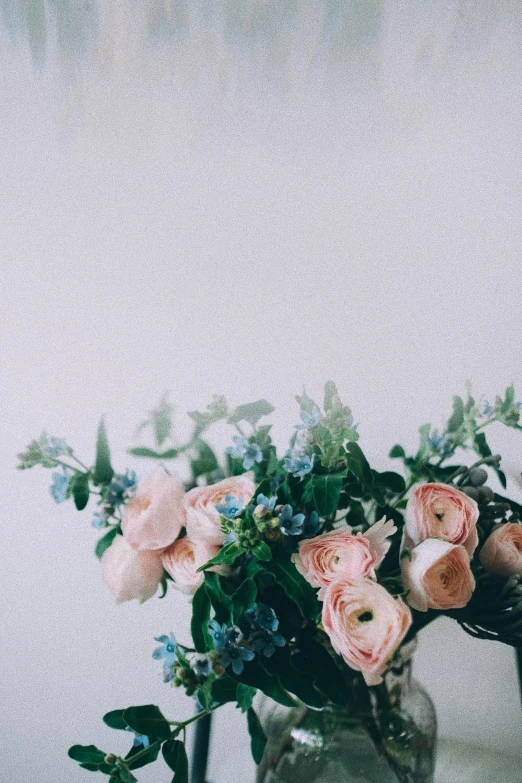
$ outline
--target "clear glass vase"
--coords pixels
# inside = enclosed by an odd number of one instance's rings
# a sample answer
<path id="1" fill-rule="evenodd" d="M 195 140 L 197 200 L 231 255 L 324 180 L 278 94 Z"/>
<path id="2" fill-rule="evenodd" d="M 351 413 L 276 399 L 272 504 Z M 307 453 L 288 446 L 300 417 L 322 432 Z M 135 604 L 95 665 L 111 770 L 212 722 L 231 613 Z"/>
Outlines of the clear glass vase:
<path id="1" fill-rule="evenodd" d="M 313 709 L 303 705 L 289 709 L 263 697 L 257 709 L 267 737 L 266 750 L 257 774 L 257 783 L 433 783 L 434 777 L 436 735 L 436 717 L 433 704 L 428 694 L 411 676 L 411 656 L 416 645 L 415 640 L 402 647 L 380 686 L 368 688 L 360 676 L 352 676 L 350 680 L 350 702 L 342 707 L 330 703 L 322 709 Z"/>

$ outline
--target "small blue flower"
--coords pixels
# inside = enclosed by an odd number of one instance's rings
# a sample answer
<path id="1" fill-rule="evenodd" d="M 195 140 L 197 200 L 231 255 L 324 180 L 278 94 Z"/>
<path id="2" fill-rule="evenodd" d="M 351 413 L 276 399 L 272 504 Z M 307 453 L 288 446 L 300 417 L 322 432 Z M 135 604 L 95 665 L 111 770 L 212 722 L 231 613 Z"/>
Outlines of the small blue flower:
<path id="1" fill-rule="evenodd" d="M 195 655 L 190 662 L 191 668 L 198 677 L 207 677 L 211 674 L 212 670 L 212 662 L 210 658 L 206 655 Z"/>
<path id="2" fill-rule="evenodd" d="M 227 629 L 225 624 L 221 625 L 215 620 L 211 620 L 209 623 L 208 628 L 209 633 L 213 640 L 214 645 L 215 649 L 219 651 L 223 649 L 225 645 L 225 634 Z"/>
<path id="3" fill-rule="evenodd" d="M 281 530 L 286 535 L 294 536 L 301 535 L 303 526 L 305 519 L 305 515 L 301 513 L 294 515 L 292 507 L 287 503 L 283 508 L 279 516 Z"/>
<path id="4" fill-rule="evenodd" d="M 150 744 L 150 740 L 148 736 L 134 732 L 128 725 L 124 730 L 134 733 L 133 746 L 136 747 L 143 746 L 143 748 L 148 748 Z"/>
<path id="5" fill-rule="evenodd" d="M 299 478 L 312 471 L 315 454 L 309 455 L 301 448 L 288 449 L 284 459 L 284 469 L 288 472 L 293 474 Z"/>
<path id="6" fill-rule="evenodd" d="M 123 504 L 131 495 L 137 484 L 137 477 L 135 471 L 126 470 L 125 474 L 115 474 L 112 478 L 106 500 L 107 505 L 111 507 L 117 507 Z"/>
<path id="7" fill-rule="evenodd" d="M 275 634 L 268 630 L 262 629 L 253 634 L 251 639 L 252 649 L 256 652 L 261 653 L 267 657 L 271 657 L 274 653 L 276 647 L 282 647 L 286 645 L 286 641 L 284 637 L 279 634 Z"/>
<path id="8" fill-rule="evenodd" d="M 296 428 L 298 430 L 307 430 L 315 426 L 320 422 L 321 418 L 321 414 L 318 407 L 315 405 L 311 413 L 304 410 L 300 411 L 301 424 L 297 425 Z"/>
<path id="9" fill-rule="evenodd" d="M 262 462 L 263 458 L 262 452 L 259 446 L 255 443 L 250 443 L 248 439 L 244 436 L 234 436 L 233 439 L 235 446 L 226 448 L 226 451 L 232 458 L 243 459 L 243 466 L 246 470 L 250 470 L 256 462 L 258 463 Z"/>
<path id="10" fill-rule="evenodd" d="M 317 535 L 323 524 L 319 519 L 319 515 L 316 511 L 312 511 L 307 518 L 304 523 L 302 529 L 302 533 L 305 538 L 311 538 Z"/>
<path id="11" fill-rule="evenodd" d="M 161 642 L 160 646 L 155 649 L 152 654 L 152 657 L 157 660 L 164 659 L 164 670 L 167 671 L 172 667 L 176 660 L 177 642 L 173 633 L 171 632 L 169 636 L 163 635 L 159 637 L 154 637 L 156 641 Z"/>
<path id="12" fill-rule="evenodd" d="M 105 526 L 106 518 L 102 512 L 95 512 L 92 520 L 90 525 L 94 528 L 101 528 Z"/>
<path id="13" fill-rule="evenodd" d="M 65 440 L 60 438 L 52 437 L 48 439 L 48 443 L 42 448 L 42 450 L 46 456 L 53 458 L 57 458 L 68 452 L 68 446 Z"/>
<path id="14" fill-rule="evenodd" d="M 257 505 L 261 505 L 265 507 L 269 512 L 274 510 L 277 498 L 274 496 L 269 499 L 268 497 L 263 494 L 259 494 L 257 497 Z"/>
<path id="15" fill-rule="evenodd" d="M 428 442 L 433 451 L 445 453 L 451 450 L 452 446 L 451 441 L 443 435 L 439 433 L 438 429 L 434 429 L 432 433 L 428 438 Z"/>
<path id="16" fill-rule="evenodd" d="M 489 401 L 485 400 L 484 400 L 481 405 L 480 409 L 480 413 L 482 417 L 488 418 L 492 416 L 494 412 L 494 411 L 493 407 Z"/>
<path id="17" fill-rule="evenodd" d="M 224 503 L 218 504 L 214 504 L 218 513 L 227 519 L 233 520 L 243 512 L 244 506 L 242 498 L 236 497 L 232 495 L 226 495 Z"/>
<path id="18" fill-rule="evenodd" d="M 268 630 L 275 632 L 278 628 L 279 622 L 275 613 L 272 608 L 262 603 L 256 603 L 252 608 L 245 613 L 245 614 L 254 626 L 258 626 L 262 629 Z"/>
<path id="19" fill-rule="evenodd" d="M 64 467 L 63 472 L 53 472 L 52 477 L 53 481 L 50 487 L 50 492 L 52 496 L 57 504 L 64 502 L 66 500 L 70 482 L 70 476 Z"/>
<path id="20" fill-rule="evenodd" d="M 221 664 L 225 669 L 231 665 L 233 672 L 237 675 L 241 674 L 244 669 L 244 661 L 250 661 L 254 659 L 255 653 L 245 647 L 231 643 L 226 645 L 222 651 L 219 659 Z"/>

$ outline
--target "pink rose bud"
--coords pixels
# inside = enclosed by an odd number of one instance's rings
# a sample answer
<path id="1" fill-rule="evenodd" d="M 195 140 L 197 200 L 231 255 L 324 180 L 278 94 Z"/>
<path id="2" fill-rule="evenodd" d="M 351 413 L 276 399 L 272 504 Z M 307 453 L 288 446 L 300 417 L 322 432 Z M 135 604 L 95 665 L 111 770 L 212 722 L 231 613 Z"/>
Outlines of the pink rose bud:
<path id="1" fill-rule="evenodd" d="M 193 594 L 204 581 L 204 573 L 197 570 L 219 552 L 220 547 L 201 540 L 195 541 L 186 536 L 174 542 L 163 554 L 162 561 L 165 569 L 174 580 L 174 587 L 187 594 Z"/>
<path id="2" fill-rule="evenodd" d="M 522 577 L 522 524 L 510 523 L 500 523 L 495 526 L 480 551 L 479 556 L 482 565 L 490 572 L 497 575 L 507 577 L 514 575 Z"/>
<path id="3" fill-rule="evenodd" d="M 226 539 L 221 527 L 219 514 L 214 505 L 222 503 L 228 494 L 242 499 L 245 507 L 251 499 L 255 490 L 255 485 L 251 478 L 244 475 L 225 479 L 213 485 L 201 487 L 196 487 L 188 492 L 185 497 L 184 502 L 186 517 L 187 534 L 193 540 L 203 540 L 215 545 L 222 545 Z"/>
<path id="4" fill-rule="evenodd" d="M 362 672 L 367 685 L 376 685 L 382 682 L 382 676 L 405 636 L 412 622 L 411 611 L 400 598 L 395 598 L 382 586 L 367 577 L 343 582 L 334 582 L 325 590 L 322 617 L 322 624 L 329 637 L 334 649 L 352 669 Z"/>
<path id="5" fill-rule="evenodd" d="M 463 546 L 455 545 L 439 539 L 427 539 L 411 550 L 411 560 L 404 553 L 401 559 L 401 568 L 403 583 L 408 590 L 407 601 L 414 608 L 420 611 L 425 611 L 429 608 L 443 610 L 465 607 L 469 601 L 475 588 L 475 581 L 471 568 L 468 554 Z"/>
<path id="6" fill-rule="evenodd" d="M 479 542 L 476 528 L 479 512 L 477 503 L 463 492 L 449 485 L 440 483 L 428 483 L 415 486 L 408 501 L 405 513 L 406 546 L 415 545 L 429 538 L 440 538 L 449 543 L 464 546 L 470 558 Z"/>
<path id="7" fill-rule="evenodd" d="M 135 493 L 123 509 L 121 526 L 124 537 L 133 548 L 142 551 L 163 549 L 171 544 L 178 536 L 185 523 L 185 513 L 183 504 L 184 492 L 183 484 L 177 476 L 171 476 L 161 467 L 139 483 Z"/>
<path id="8" fill-rule="evenodd" d="M 364 533 L 353 534 L 350 527 L 346 525 L 308 540 L 300 541 L 298 553 L 291 556 L 297 569 L 313 587 L 320 588 L 319 599 L 324 591 L 333 581 L 345 581 L 367 576 L 376 577 L 375 570 L 383 560 L 390 546 L 388 538 L 396 532 L 394 522 L 383 517 Z"/>
<path id="9" fill-rule="evenodd" d="M 119 603 L 137 598 L 142 603 L 154 595 L 163 576 L 163 567 L 160 553 L 153 551 L 137 551 L 130 546 L 123 536 L 117 534 L 112 544 L 103 554 L 101 560 L 103 579 Z"/>

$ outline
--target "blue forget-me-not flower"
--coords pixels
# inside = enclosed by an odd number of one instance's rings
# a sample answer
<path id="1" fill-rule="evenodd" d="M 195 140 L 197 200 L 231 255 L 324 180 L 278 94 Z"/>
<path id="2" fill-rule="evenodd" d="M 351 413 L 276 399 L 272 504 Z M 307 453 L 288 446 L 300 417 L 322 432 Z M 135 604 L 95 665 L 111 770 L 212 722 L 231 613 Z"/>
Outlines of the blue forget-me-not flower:
<path id="1" fill-rule="evenodd" d="M 296 430 L 307 430 L 315 426 L 320 422 L 321 418 L 321 414 L 318 407 L 314 406 L 313 410 L 310 412 L 301 409 L 300 413 L 301 423 L 296 426 Z"/>
<path id="2" fill-rule="evenodd" d="M 263 494 L 259 494 L 257 497 L 257 504 L 265 507 L 269 512 L 274 510 L 277 498 L 274 496 L 269 499 L 268 497 Z"/>
<path id="3" fill-rule="evenodd" d="M 172 672 L 171 670 L 177 658 L 177 643 L 174 635 L 172 632 L 168 635 L 162 635 L 159 637 L 154 637 L 156 641 L 162 643 L 152 652 L 152 657 L 157 660 L 164 659 L 163 668 L 164 682 L 170 682 L 173 678 Z"/>
<path id="4" fill-rule="evenodd" d="M 190 667 L 198 677 L 207 677 L 211 674 L 212 670 L 212 662 L 209 656 L 200 654 L 193 657 L 190 662 Z"/>
<path id="5" fill-rule="evenodd" d="M 148 748 L 150 744 L 150 740 L 148 736 L 134 732 L 131 727 L 127 726 L 124 730 L 134 733 L 133 746 L 136 747 L 143 746 L 143 748 Z"/>
<path id="6" fill-rule="evenodd" d="M 68 445 L 64 439 L 54 437 L 50 437 L 46 445 L 42 447 L 42 450 L 46 456 L 53 458 L 57 458 L 68 452 Z"/>
<path id="7" fill-rule="evenodd" d="M 276 647 L 284 647 L 286 644 L 286 640 L 282 635 L 273 633 L 271 631 L 264 629 L 260 629 L 253 634 L 250 641 L 251 641 L 252 649 L 256 652 L 261 653 L 267 657 L 271 657 L 274 653 Z"/>
<path id="8" fill-rule="evenodd" d="M 246 618 L 247 617 L 254 627 L 257 626 L 262 629 L 268 630 L 274 632 L 278 629 L 279 622 L 273 609 L 265 604 L 259 602 L 254 604 L 252 608 L 245 613 Z"/>
<path id="9" fill-rule="evenodd" d="M 241 514 L 244 509 L 243 499 L 229 494 L 225 496 L 224 503 L 215 504 L 216 509 L 220 515 L 231 521 Z"/>
<path id="10" fill-rule="evenodd" d="M 50 492 L 56 503 L 63 503 L 67 498 L 70 482 L 70 476 L 64 467 L 63 472 L 53 472 L 52 477 L 53 481 L 50 487 Z"/>
<path id="11" fill-rule="evenodd" d="M 98 511 L 94 513 L 93 518 L 90 525 L 94 528 L 100 528 L 104 527 L 106 520 L 105 516 L 102 512 Z"/>
<path id="12" fill-rule="evenodd" d="M 244 436 L 234 436 L 232 439 L 235 445 L 226 449 L 226 452 L 233 458 L 243 459 L 243 466 L 246 470 L 250 470 L 256 462 L 258 463 L 262 462 L 263 458 L 262 452 L 259 446 L 255 443 L 250 443 L 248 439 Z"/>
<path id="13" fill-rule="evenodd" d="M 285 535 L 294 536 L 301 535 L 304 521 L 305 521 L 305 515 L 301 513 L 294 515 L 292 507 L 288 504 L 285 504 L 279 516 L 281 530 Z"/>
<path id="14" fill-rule="evenodd" d="M 125 474 L 115 474 L 112 478 L 106 500 L 107 505 L 113 507 L 117 507 L 123 504 L 131 495 L 137 484 L 137 477 L 135 471 L 126 470 Z"/>
<path id="15" fill-rule="evenodd" d="M 255 654 L 253 651 L 239 644 L 242 638 L 241 630 L 234 626 L 228 629 L 226 625 L 221 625 L 215 620 L 211 620 L 208 627 L 209 632 L 214 642 L 214 647 L 219 653 L 219 661 L 225 669 L 231 666 L 234 673 L 237 675 L 241 674 L 244 668 L 244 662 L 254 660 Z"/>
<path id="16" fill-rule="evenodd" d="M 312 471 L 315 454 L 309 455 L 304 451 L 303 447 L 297 447 L 288 450 L 284 458 L 283 464 L 286 471 L 293 474 L 298 477 L 302 477 Z"/>
<path id="17" fill-rule="evenodd" d="M 322 526 L 318 513 L 313 510 L 303 524 L 302 529 L 302 533 L 305 538 L 311 538 L 317 535 Z"/>

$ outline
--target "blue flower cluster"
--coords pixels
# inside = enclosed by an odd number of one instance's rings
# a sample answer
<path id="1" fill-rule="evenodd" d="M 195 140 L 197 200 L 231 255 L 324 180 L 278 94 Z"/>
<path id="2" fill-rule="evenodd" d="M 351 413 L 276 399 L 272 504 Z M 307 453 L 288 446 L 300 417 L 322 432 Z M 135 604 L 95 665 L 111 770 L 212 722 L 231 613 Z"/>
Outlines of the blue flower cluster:
<path id="1" fill-rule="evenodd" d="M 255 656 L 255 652 L 240 644 L 243 637 L 241 631 L 237 626 L 227 627 L 225 624 L 221 625 L 215 620 L 211 620 L 208 627 L 209 633 L 213 640 L 215 649 L 219 654 L 219 662 L 225 669 L 231 666 L 233 672 L 237 675 L 242 674 L 244 667 L 244 662 L 253 660 Z"/>
<path id="2" fill-rule="evenodd" d="M 260 653 L 269 658 L 274 654 L 276 647 L 282 647 L 286 645 L 286 641 L 284 637 L 276 632 L 278 630 L 279 622 L 273 609 L 262 603 L 257 603 L 245 614 L 250 623 L 253 632 L 249 638 L 249 642 L 254 652 Z"/>
<path id="3" fill-rule="evenodd" d="M 64 439 L 54 437 L 50 437 L 47 442 L 42 448 L 43 453 L 47 456 L 54 459 L 59 457 L 69 452 L 69 447 Z"/>
<path id="4" fill-rule="evenodd" d="M 57 471 L 52 473 L 52 483 L 50 487 L 50 493 L 57 504 L 64 502 L 67 498 L 71 479 L 71 475 L 64 467 L 62 472 Z"/>
<path id="5" fill-rule="evenodd" d="M 452 449 L 452 445 L 451 441 L 447 437 L 440 433 L 439 433 L 438 429 L 434 429 L 432 433 L 428 436 L 428 442 L 432 450 L 439 453 L 444 454 L 449 453 Z"/>
<path id="6" fill-rule="evenodd" d="M 172 668 L 177 659 L 177 642 L 173 633 L 171 631 L 170 635 L 162 635 L 158 637 L 155 637 L 155 640 L 161 643 L 152 653 L 152 657 L 157 660 L 163 659 L 163 682 L 171 682 L 173 678 Z"/>
<path id="7" fill-rule="evenodd" d="M 307 518 L 301 513 L 294 515 L 292 507 L 287 503 L 282 509 L 279 517 L 281 530 L 285 536 L 301 536 L 308 538 L 315 536 L 319 531 L 322 525 L 319 519 L 319 515 L 316 511 L 312 511 Z"/>
<path id="8" fill-rule="evenodd" d="M 306 453 L 305 444 L 299 443 L 294 448 L 287 451 L 283 461 L 284 469 L 288 472 L 293 474 L 297 477 L 301 477 L 311 472 L 313 466 L 315 454 L 310 455 Z"/>
<path id="9" fill-rule="evenodd" d="M 216 504 L 214 505 L 219 514 L 229 520 L 232 520 L 239 516 L 244 510 L 243 499 L 229 494 L 225 496 L 224 503 Z"/>
<path id="10" fill-rule="evenodd" d="M 315 405 L 311 412 L 306 411 L 301 409 L 300 413 L 301 423 L 296 426 L 296 429 L 299 430 L 305 431 L 315 426 L 320 422 L 321 418 L 321 414 L 319 408 Z"/>
<path id="11" fill-rule="evenodd" d="M 252 443 L 244 436 L 234 436 L 232 439 L 235 445 L 233 447 L 229 447 L 225 450 L 232 458 L 243 459 L 243 466 L 245 470 L 249 470 L 253 467 L 254 463 L 260 463 L 263 459 L 263 455 L 261 449 L 256 443 Z"/>
<path id="12" fill-rule="evenodd" d="M 106 505 L 111 507 L 116 508 L 124 504 L 132 494 L 137 484 L 137 477 L 135 471 L 126 470 L 125 474 L 114 474 L 109 487 L 107 496 L 105 501 Z"/>

